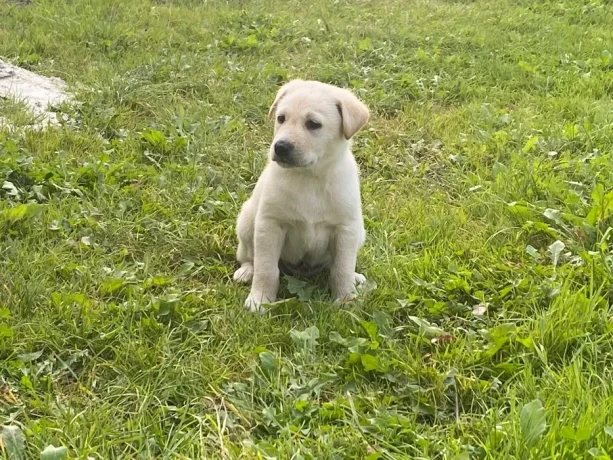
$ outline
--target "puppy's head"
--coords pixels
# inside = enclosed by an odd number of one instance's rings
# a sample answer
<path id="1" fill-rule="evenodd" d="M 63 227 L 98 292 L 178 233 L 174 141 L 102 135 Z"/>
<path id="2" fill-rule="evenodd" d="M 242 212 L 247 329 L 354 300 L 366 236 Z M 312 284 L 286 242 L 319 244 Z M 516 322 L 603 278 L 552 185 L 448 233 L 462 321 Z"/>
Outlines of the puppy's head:
<path id="1" fill-rule="evenodd" d="M 339 154 L 347 149 L 347 144 L 351 137 L 365 125 L 369 117 L 368 109 L 350 91 L 315 81 L 293 80 L 280 88 L 269 112 L 269 118 L 275 118 L 275 134 L 270 150 L 271 159 L 284 168 L 310 166 Z"/>

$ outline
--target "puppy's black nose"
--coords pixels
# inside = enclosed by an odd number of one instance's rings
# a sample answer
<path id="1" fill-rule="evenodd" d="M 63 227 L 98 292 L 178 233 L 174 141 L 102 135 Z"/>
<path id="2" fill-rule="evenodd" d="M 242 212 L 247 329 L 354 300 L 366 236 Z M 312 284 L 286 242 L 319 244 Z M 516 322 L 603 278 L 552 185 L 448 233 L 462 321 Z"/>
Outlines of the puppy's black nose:
<path id="1" fill-rule="evenodd" d="M 286 159 L 292 153 L 294 148 L 293 144 L 287 141 L 280 140 L 282 141 L 275 142 L 274 149 L 275 156 L 281 159 Z"/>

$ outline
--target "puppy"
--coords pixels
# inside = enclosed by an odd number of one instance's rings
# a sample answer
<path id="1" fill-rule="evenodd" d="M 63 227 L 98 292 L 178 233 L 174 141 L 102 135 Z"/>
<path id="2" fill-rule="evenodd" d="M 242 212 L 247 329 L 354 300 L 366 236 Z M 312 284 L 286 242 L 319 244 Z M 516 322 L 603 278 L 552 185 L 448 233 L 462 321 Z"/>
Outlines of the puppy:
<path id="1" fill-rule="evenodd" d="M 365 239 L 357 164 L 351 152 L 351 138 L 368 122 L 369 110 L 350 91 L 315 81 L 293 80 L 280 88 L 269 112 L 269 119 L 275 118 L 275 136 L 270 148 L 270 160 L 258 181 L 250 199 L 244 203 L 238 218 L 237 227 L 238 244 L 237 258 L 241 265 L 234 275 L 234 280 L 247 283 L 252 280 L 251 291 L 244 306 L 251 311 L 260 311 L 262 304 L 276 302 L 280 271 L 293 275 L 310 274 L 329 268 L 329 286 L 336 301 L 347 301 L 355 298 L 355 286 L 365 281 L 364 276 L 355 272 L 357 253 Z"/>

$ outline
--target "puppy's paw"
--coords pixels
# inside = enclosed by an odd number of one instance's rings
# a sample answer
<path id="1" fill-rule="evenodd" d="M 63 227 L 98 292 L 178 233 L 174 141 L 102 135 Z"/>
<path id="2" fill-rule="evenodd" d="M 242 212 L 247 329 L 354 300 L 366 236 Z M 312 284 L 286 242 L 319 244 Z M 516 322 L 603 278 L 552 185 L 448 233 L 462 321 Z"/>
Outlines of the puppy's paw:
<path id="1" fill-rule="evenodd" d="M 266 310 L 261 306 L 261 303 L 255 299 L 252 295 L 249 295 L 245 301 L 244 304 L 245 309 L 246 309 L 251 312 L 255 312 L 262 313 Z"/>
<path id="2" fill-rule="evenodd" d="M 353 302 L 357 297 L 357 293 L 355 292 L 349 292 L 345 294 L 336 294 L 334 303 L 342 305 L 343 304 L 347 304 Z"/>
<path id="3" fill-rule="evenodd" d="M 251 312 L 258 313 L 264 313 L 267 311 L 262 305 L 274 302 L 275 299 L 271 299 L 263 295 L 259 294 L 250 293 L 246 300 L 245 299 L 244 307 Z"/>
<path id="4" fill-rule="evenodd" d="M 331 280 L 331 288 L 336 304 L 345 304 L 353 302 L 359 297 L 372 290 L 376 285 L 371 281 L 367 280 L 365 276 L 356 272 L 352 276 L 346 278 L 344 283 L 334 283 L 334 279 Z"/>
<path id="5" fill-rule="evenodd" d="M 235 282 L 248 284 L 252 280 L 254 273 L 254 269 L 253 265 L 249 264 L 244 264 L 238 269 L 234 272 L 233 278 Z"/>

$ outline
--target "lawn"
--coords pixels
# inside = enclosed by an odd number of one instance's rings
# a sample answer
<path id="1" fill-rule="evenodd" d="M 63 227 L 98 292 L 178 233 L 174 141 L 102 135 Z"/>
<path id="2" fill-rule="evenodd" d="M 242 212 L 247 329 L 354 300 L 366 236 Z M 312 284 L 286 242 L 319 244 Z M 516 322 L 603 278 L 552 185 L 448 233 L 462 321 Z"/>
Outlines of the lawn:
<path id="1" fill-rule="evenodd" d="M 0 0 L 0 58 L 36 72 L 65 79 L 78 104 L 57 107 L 63 124 L 38 133 L 24 128 L 30 118 L 19 101 L 0 100 L 0 114 L 14 125 L 0 128 L 0 388 L 0 453 L 8 459 L 44 458 L 225 459 L 609 459 L 613 454 L 613 232 L 613 5 L 607 0 L 335 0 L 222 0 Z M 241 308 L 249 288 L 230 281 L 236 266 L 235 219 L 265 163 L 273 126 L 265 117 L 278 87 L 291 78 L 315 79 L 352 89 L 371 109 L 371 120 L 353 146 L 360 167 L 367 241 L 357 262 L 369 281 L 356 303 L 340 308 L 333 305 L 324 280 L 282 279 L 281 302 L 264 315 L 254 315 Z"/>

